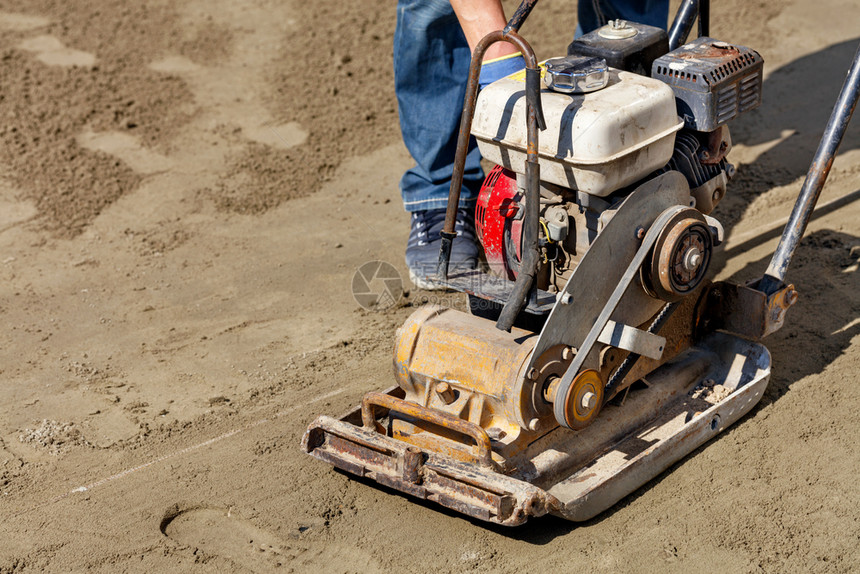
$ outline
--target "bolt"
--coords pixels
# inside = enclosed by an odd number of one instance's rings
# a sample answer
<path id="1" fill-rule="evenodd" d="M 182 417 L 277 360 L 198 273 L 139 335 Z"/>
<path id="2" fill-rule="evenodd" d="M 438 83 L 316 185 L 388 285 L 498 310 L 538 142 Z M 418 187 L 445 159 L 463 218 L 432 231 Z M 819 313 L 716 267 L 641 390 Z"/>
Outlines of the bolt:
<path id="1" fill-rule="evenodd" d="M 572 347 L 565 347 L 562 352 L 562 358 L 564 361 L 568 361 L 572 359 L 574 355 L 574 352 Z"/>
<path id="2" fill-rule="evenodd" d="M 593 409 L 596 403 L 596 394 L 590 391 L 583 394 L 581 401 L 581 405 L 583 409 L 589 411 Z"/>
<path id="3" fill-rule="evenodd" d="M 440 382 L 434 387 L 441 400 L 447 405 L 452 404 L 456 398 L 456 396 L 453 390 L 448 383 L 444 382 Z"/>
<path id="4" fill-rule="evenodd" d="M 537 377 L 538 372 L 537 372 L 536 368 L 532 367 L 528 372 L 527 374 L 527 378 L 531 380 L 535 380 Z"/>
<path id="5" fill-rule="evenodd" d="M 695 271 L 699 266 L 702 260 L 702 254 L 700 250 L 695 247 L 691 247 L 686 253 L 684 257 L 684 268 L 688 271 Z"/>
<path id="6" fill-rule="evenodd" d="M 637 239 L 641 240 L 644 239 L 646 232 L 644 228 L 644 227 L 639 226 L 641 227 L 637 227 L 636 231 L 636 235 Z"/>
<path id="7" fill-rule="evenodd" d="M 712 198 L 713 201 L 715 202 L 719 200 L 721 198 L 723 191 L 721 188 L 716 188 L 713 193 Z"/>
<path id="8" fill-rule="evenodd" d="M 529 430 L 533 431 L 538 431 L 541 427 L 541 422 L 538 418 L 534 418 L 529 421 L 528 426 Z"/>
<path id="9" fill-rule="evenodd" d="M 564 305 L 570 305 L 572 302 L 572 295 L 568 293 L 564 293 L 560 295 L 559 301 Z"/>

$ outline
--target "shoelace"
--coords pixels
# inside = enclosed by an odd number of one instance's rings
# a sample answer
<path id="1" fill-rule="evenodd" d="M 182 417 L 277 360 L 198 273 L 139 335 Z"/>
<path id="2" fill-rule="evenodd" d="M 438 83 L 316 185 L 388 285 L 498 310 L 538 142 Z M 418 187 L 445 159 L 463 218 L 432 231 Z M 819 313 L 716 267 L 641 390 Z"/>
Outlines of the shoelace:
<path id="1" fill-rule="evenodd" d="M 440 239 L 441 237 L 440 233 L 444 226 L 446 211 L 445 209 L 438 209 L 434 210 L 429 210 L 413 213 L 413 217 L 416 221 L 419 239 L 418 244 L 422 246 Z M 472 216 L 469 210 L 465 209 L 458 209 L 455 226 L 455 231 L 463 231 L 470 234 L 475 234 L 472 230 L 473 224 Z"/>

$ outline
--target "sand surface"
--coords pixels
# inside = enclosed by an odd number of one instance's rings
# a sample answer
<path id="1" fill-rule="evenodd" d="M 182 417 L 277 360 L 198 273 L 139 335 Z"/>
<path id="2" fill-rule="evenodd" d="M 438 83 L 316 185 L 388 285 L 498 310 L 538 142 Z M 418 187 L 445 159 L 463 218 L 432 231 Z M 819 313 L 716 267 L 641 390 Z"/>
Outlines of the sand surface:
<path id="1" fill-rule="evenodd" d="M 0 571 L 191 572 L 257 571 L 312 572 L 860 572 L 860 201 L 860 118 L 849 128 L 821 201 L 827 205 L 811 224 L 789 275 L 802 295 L 783 330 L 768 340 L 775 368 L 764 401 L 735 426 L 593 522 L 578 525 L 547 517 L 517 529 L 493 528 L 358 482 L 299 452 L 302 431 L 317 415 L 342 413 L 368 391 L 390 386 L 393 331 L 416 306 L 427 300 L 462 306 L 461 297 L 411 291 L 385 313 L 363 311 L 350 294 L 353 274 L 366 261 L 387 260 L 404 273 L 402 254 L 408 230 L 396 183 L 411 161 L 399 140 L 391 67 L 394 3 L 277 0 L 148 1 L 6 0 L 0 3 L 0 507 Z M 765 59 L 764 106 L 732 124 L 738 175 L 717 212 L 729 236 L 719 275 L 745 280 L 764 270 L 860 38 L 858 0 L 713 1 L 713 36 L 759 49 Z M 544 0 L 523 29 L 541 59 L 562 54 L 576 24 L 572 1 Z"/>

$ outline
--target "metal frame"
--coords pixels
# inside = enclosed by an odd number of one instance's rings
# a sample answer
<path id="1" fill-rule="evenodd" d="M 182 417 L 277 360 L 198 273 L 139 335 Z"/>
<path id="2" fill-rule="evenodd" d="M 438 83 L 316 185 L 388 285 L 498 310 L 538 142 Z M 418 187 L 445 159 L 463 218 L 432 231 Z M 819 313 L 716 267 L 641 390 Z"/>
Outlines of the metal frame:
<path id="1" fill-rule="evenodd" d="M 515 526 L 548 513 L 573 521 L 585 521 L 604 511 L 737 421 L 761 400 L 770 375 L 770 355 L 765 347 L 728 334 L 714 333 L 671 365 L 665 365 L 649 376 L 652 386 L 630 393 L 623 406 L 607 406 L 624 411 L 611 412 L 575 435 L 560 427 L 534 442 L 506 474 L 489 467 L 458 460 L 440 452 L 419 449 L 407 442 L 382 434 L 376 430 L 390 425 L 389 412 L 356 408 L 337 419 L 321 415 L 311 424 L 301 440 L 303 451 L 340 469 L 416 497 L 436 503 L 472 517 L 507 526 Z M 699 381 L 707 377 L 719 381 L 732 392 L 714 404 L 691 397 Z M 370 402 L 379 404 L 385 396 L 394 407 L 391 416 L 403 416 L 401 387 L 392 387 L 384 393 L 374 393 Z M 367 429 L 369 422 L 377 429 Z"/>
<path id="2" fill-rule="evenodd" d="M 525 169 L 525 206 L 521 268 L 513 288 L 495 325 L 501 330 L 510 331 L 518 316 L 526 307 L 533 291 L 540 260 L 539 249 L 539 200 L 540 168 L 538 160 L 538 131 L 545 129 L 540 97 L 540 69 L 531 46 L 517 32 L 539 0 L 523 0 L 503 30 L 493 32 L 482 38 L 473 51 L 467 84 L 444 226 L 440 234 L 442 238 L 436 276 L 441 283 L 448 283 L 448 271 L 453 240 L 456 236 L 455 226 L 473 117 L 476 103 L 481 65 L 485 52 L 492 44 L 502 41 L 511 43 L 518 47 L 526 62 L 527 138 L 527 157 Z M 678 11 L 669 32 L 671 50 L 686 40 L 698 15 L 700 35 L 709 32 L 709 0 L 685 0 Z"/>
<path id="3" fill-rule="evenodd" d="M 719 282 L 706 287 L 697 305 L 702 314 L 694 317 L 699 343 L 677 359 L 649 373 L 645 388 L 626 394 L 622 405 L 607 404 L 607 409 L 624 408 L 623 414 L 601 417 L 574 436 L 565 428 L 556 428 L 528 445 L 524 452 L 513 455 L 505 475 L 494 462 L 493 440 L 481 426 L 404 400 L 405 392 L 396 386 L 383 393 L 367 393 L 361 405 L 339 419 L 321 416 L 309 426 L 301 442 L 304 452 L 346 471 L 479 519 L 511 526 L 548 512 L 576 522 L 590 519 L 619 501 L 748 413 L 763 396 L 770 374 L 770 356 L 766 348 L 755 341 L 781 327 L 786 309 L 798 299 L 795 291 L 783 283 L 788 265 L 810 218 L 860 94 L 860 52 L 859 48 L 782 238 L 765 275 L 759 282 L 743 287 Z M 460 187 L 483 50 L 495 41 L 509 41 L 520 47 L 528 64 L 527 82 L 530 86 L 528 192 L 536 194 L 539 177 L 536 153 L 540 110 L 536 89 L 539 73 L 532 49 L 515 32 L 538 0 L 524 0 L 508 28 L 483 38 L 472 62 L 455 169 L 458 180 L 451 190 L 439 269 L 447 276 L 447 266 Z M 469 437 L 475 442 L 471 463 L 388 436 L 393 419 L 420 420 Z M 687 0 L 673 23 L 673 37 L 682 42 L 692 27 L 691 6 L 701 9 L 700 33 L 708 33 L 708 0 Z M 523 307 L 534 282 L 523 271 L 505 307 L 511 321 Z M 695 395 L 700 380 L 711 378 L 730 391 L 727 396 L 703 404 Z M 618 292 L 606 300 L 597 325 L 589 325 L 586 344 L 595 339 L 607 321 Z M 537 196 L 527 204 L 527 219 L 536 225 L 526 231 L 537 244 Z M 662 324 L 675 308 L 672 304 L 664 307 L 653 324 Z M 553 314 L 565 307 L 563 300 L 553 308 Z M 438 441 L 452 440 L 439 434 Z"/>
<path id="4" fill-rule="evenodd" d="M 837 151 L 851 118 L 860 96 L 860 47 L 859 45 L 852 64 L 827 124 L 803 185 L 775 252 L 763 277 L 758 285 L 758 289 L 767 295 L 771 295 L 783 286 L 786 273 L 793 255 L 806 229 L 829 173 Z"/>

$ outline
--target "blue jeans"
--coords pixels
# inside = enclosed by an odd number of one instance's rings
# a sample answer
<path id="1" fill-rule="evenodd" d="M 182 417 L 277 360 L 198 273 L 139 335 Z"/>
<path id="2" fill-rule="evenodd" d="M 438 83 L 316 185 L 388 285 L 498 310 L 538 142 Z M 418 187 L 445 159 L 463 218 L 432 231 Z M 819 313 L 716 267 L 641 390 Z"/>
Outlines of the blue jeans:
<path id="1" fill-rule="evenodd" d="M 394 75 L 402 138 L 416 164 L 402 176 L 400 186 L 405 209 L 410 212 L 446 207 L 450 187 L 460 119 L 471 55 L 466 40 L 448 0 L 398 0 L 396 28 L 394 38 Z M 621 18 L 665 28 L 668 15 L 668 0 L 579 0 L 578 17 L 582 31 L 590 31 L 606 23 L 608 19 Z M 484 177 L 480 164 L 480 154 L 472 137 L 466 161 L 460 206 L 473 207 Z"/>

